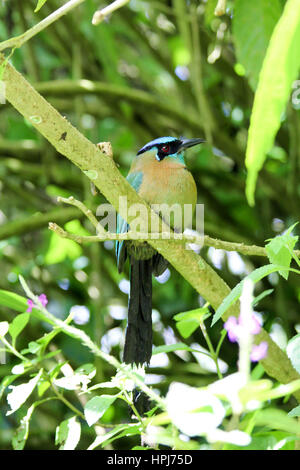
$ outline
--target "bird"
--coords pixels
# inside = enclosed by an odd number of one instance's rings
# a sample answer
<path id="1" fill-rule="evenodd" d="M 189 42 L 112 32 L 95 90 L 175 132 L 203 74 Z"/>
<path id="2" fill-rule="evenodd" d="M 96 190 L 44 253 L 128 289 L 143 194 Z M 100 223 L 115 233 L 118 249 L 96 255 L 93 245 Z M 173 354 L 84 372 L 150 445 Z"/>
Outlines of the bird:
<path id="1" fill-rule="evenodd" d="M 134 159 L 126 179 L 136 191 L 150 206 L 154 204 L 166 204 L 170 206 L 178 203 L 183 210 L 185 204 L 191 204 L 195 207 L 197 200 L 197 191 L 196 184 L 192 175 L 186 166 L 184 155 L 185 150 L 205 141 L 200 138 L 186 139 L 167 136 L 154 139 L 141 148 Z M 118 271 L 122 273 L 127 257 L 130 262 L 130 286 L 128 306 L 128 318 L 123 356 L 123 363 L 139 366 L 149 365 L 152 354 L 152 275 L 159 276 L 167 269 L 168 263 L 148 242 L 138 242 L 131 240 L 116 241 L 116 255 Z M 117 234 L 126 233 L 130 228 L 128 223 L 118 213 L 117 224 Z M 176 232 L 176 223 L 174 218 L 172 227 Z"/>

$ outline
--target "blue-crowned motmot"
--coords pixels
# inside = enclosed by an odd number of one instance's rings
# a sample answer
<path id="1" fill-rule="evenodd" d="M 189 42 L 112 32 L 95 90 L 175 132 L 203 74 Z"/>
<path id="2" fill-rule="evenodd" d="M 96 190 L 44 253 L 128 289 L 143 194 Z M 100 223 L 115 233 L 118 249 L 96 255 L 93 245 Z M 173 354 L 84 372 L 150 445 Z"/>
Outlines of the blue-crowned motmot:
<path id="1" fill-rule="evenodd" d="M 184 158 L 184 151 L 188 148 L 204 142 L 202 139 L 179 139 L 172 137 L 163 137 L 151 141 L 138 151 L 127 177 L 129 183 L 148 204 L 166 204 L 170 206 L 178 203 L 184 210 L 184 204 L 191 204 L 195 208 L 197 197 L 197 191 L 195 182 L 191 173 L 187 170 Z M 130 290 L 128 310 L 128 321 L 124 351 L 124 362 L 138 365 L 150 362 L 152 351 L 152 273 L 156 276 L 161 275 L 167 268 L 167 261 L 146 242 L 138 244 L 129 240 L 116 243 L 116 250 L 118 269 L 120 273 L 123 269 L 124 263 L 128 255 L 130 262 Z M 128 224 L 118 215 L 117 233 L 127 232 L 129 228 Z M 176 230 L 176 226 L 172 227 Z"/>

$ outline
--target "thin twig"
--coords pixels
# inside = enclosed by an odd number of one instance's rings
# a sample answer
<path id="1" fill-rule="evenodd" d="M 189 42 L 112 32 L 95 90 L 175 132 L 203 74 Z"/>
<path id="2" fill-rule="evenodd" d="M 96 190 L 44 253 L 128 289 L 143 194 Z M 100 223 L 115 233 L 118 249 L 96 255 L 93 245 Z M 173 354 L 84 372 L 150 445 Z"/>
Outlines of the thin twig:
<path id="1" fill-rule="evenodd" d="M 105 18 L 116 10 L 122 7 L 128 3 L 129 3 L 129 0 L 117 0 L 112 3 L 106 7 L 100 10 L 96 11 L 94 15 L 93 14 L 92 23 L 93 25 L 97 25 L 102 22 Z"/>
<path id="2" fill-rule="evenodd" d="M 28 30 L 24 33 L 18 36 L 9 39 L 0 43 L 0 52 L 7 48 L 16 47 L 20 47 L 26 42 L 53 23 L 54 22 L 77 6 L 86 0 L 71 0 L 52 13 L 40 22 Z"/>
<path id="3" fill-rule="evenodd" d="M 74 234 L 68 232 L 55 223 L 49 222 L 49 229 L 56 233 L 61 237 L 70 239 L 80 244 L 86 243 L 101 242 L 109 240 L 118 241 L 133 240 L 146 241 L 152 238 L 156 240 L 165 241 L 171 241 L 177 244 L 184 244 L 188 243 L 195 244 L 199 246 L 206 246 L 227 251 L 234 251 L 247 256 L 254 256 L 267 257 L 267 253 L 264 247 L 253 245 L 245 245 L 242 243 L 238 243 L 230 242 L 213 238 L 207 235 L 201 236 L 202 235 L 181 234 L 169 232 L 164 232 L 152 234 L 129 231 L 125 233 L 114 233 L 108 232 L 103 229 L 103 233 L 97 235 L 81 236 Z M 300 255 L 300 250 L 294 250 L 294 254 L 299 257 Z M 99 222 L 97 227 L 101 226 Z"/>

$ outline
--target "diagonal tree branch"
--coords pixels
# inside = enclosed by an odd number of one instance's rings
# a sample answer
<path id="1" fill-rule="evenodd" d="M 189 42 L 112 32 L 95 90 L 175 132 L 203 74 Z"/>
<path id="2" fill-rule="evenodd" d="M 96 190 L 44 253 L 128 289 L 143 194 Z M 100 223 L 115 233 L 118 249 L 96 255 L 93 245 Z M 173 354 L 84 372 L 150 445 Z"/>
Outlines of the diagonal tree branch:
<path id="1" fill-rule="evenodd" d="M 26 119 L 30 120 L 35 128 L 63 155 L 82 170 L 115 208 L 119 211 L 119 197 L 126 195 L 128 203 L 128 207 L 132 204 L 145 204 L 135 191 L 121 175 L 112 159 L 103 153 L 55 110 L 11 65 L 7 64 L 3 76 L 6 86 L 6 98 Z M 229 294 L 230 290 L 226 283 L 220 277 L 200 256 L 178 244 L 173 244 L 172 240 L 164 241 L 150 239 L 149 243 L 166 258 L 191 285 L 216 309 L 225 297 Z M 266 332 L 261 332 L 262 336 L 268 343 L 269 347 L 267 356 L 262 363 L 267 373 L 282 383 L 287 383 L 299 377 L 286 355 L 272 340 Z M 148 217 L 159 225 L 160 220 L 157 214 L 153 213 L 149 206 L 145 205 Z M 236 303 L 226 312 L 225 319 L 230 315 L 238 315 L 240 306 Z M 121 208 L 120 213 L 129 223 L 132 219 Z M 0 54 L 0 66 L 5 58 Z M 300 393 L 295 392 L 295 396 L 300 400 Z M 164 231 L 164 223 L 161 230 Z"/>

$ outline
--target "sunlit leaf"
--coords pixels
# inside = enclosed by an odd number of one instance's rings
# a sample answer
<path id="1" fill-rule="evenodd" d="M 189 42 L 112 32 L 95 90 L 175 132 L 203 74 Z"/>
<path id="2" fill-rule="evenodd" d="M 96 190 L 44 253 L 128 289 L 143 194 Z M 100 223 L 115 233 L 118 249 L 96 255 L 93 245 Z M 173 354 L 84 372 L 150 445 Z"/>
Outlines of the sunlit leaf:
<path id="1" fill-rule="evenodd" d="M 300 405 L 297 406 L 291 410 L 288 414 L 288 416 L 293 417 L 300 417 Z"/>
<path id="2" fill-rule="evenodd" d="M 176 327 L 180 333 L 184 338 L 188 337 L 199 327 L 200 321 L 202 321 L 210 315 L 209 311 L 207 307 L 203 307 L 201 308 L 195 309 L 187 312 L 183 312 L 175 315 L 174 318 L 176 321 Z"/>
<path id="3" fill-rule="evenodd" d="M 262 167 L 267 155 L 273 144 L 275 136 L 281 124 L 281 116 L 292 90 L 292 83 L 297 77 L 300 65 L 299 42 L 300 44 L 300 15 L 299 0 L 288 0 L 286 4 L 282 15 L 274 29 L 266 54 L 262 67 L 253 106 L 248 137 L 248 141 L 246 153 L 246 165 L 248 172 L 246 186 L 246 193 L 249 204 L 254 206 L 254 195 L 257 177 L 258 173 Z"/>
<path id="4" fill-rule="evenodd" d="M 140 424 L 129 424 L 131 423 L 123 425 L 125 424 L 118 425 L 104 435 L 100 435 L 96 437 L 96 438 L 93 442 L 89 447 L 88 450 L 92 450 L 100 446 L 104 447 L 103 446 L 122 436 L 127 435 L 139 434 L 141 432 L 140 428 Z"/>
<path id="5" fill-rule="evenodd" d="M 222 302 L 214 314 L 212 322 L 212 326 L 217 322 L 228 309 L 232 305 L 238 300 L 241 295 L 244 281 L 247 279 L 251 279 L 255 283 L 256 283 L 265 277 L 274 272 L 281 270 L 289 270 L 299 272 L 291 268 L 285 268 L 284 266 L 269 264 L 256 269 L 252 273 L 247 276 L 239 283 L 234 287 L 228 295 Z"/>
<path id="6" fill-rule="evenodd" d="M 37 375 L 26 383 L 20 385 L 14 386 L 10 386 L 11 391 L 8 393 L 7 398 L 8 403 L 11 409 L 5 415 L 10 415 L 20 408 L 20 407 L 27 399 L 31 394 L 36 386 L 43 372 L 42 368 Z"/>
<path id="7" fill-rule="evenodd" d="M 20 334 L 27 324 L 30 318 L 30 314 L 28 313 L 24 313 L 17 315 L 13 320 L 9 327 L 9 332 L 12 338 L 13 342 L 14 343 L 18 335 Z"/>
<path id="8" fill-rule="evenodd" d="M 81 426 L 74 415 L 73 417 L 63 421 L 56 429 L 55 440 L 55 444 L 60 446 L 59 449 L 62 450 L 74 450 L 79 442 L 81 433 Z"/>
<path id="9" fill-rule="evenodd" d="M 48 0 L 38 0 L 38 1 L 37 5 L 34 11 L 35 13 L 39 11 L 46 2 Z"/>
<path id="10" fill-rule="evenodd" d="M 246 0 L 235 0 L 234 4 L 233 27 L 233 37 L 236 49 L 237 58 L 239 62 L 245 69 L 251 85 L 255 90 L 258 80 L 259 74 L 271 35 L 276 24 L 280 17 L 282 10 L 279 0 Z"/>
<path id="11" fill-rule="evenodd" d="M 29 423 L 33 412 L 35 407 L 33 404 L 28 410 L 26 415 L 21 419 L 20 425 L 17 429 L 15 434 L 13 437 L 12 441 L 12 445 L 14 450 L 23 450 L 27 440 L 29 431 Z"/>
<path id="12" fill-rule="evenodd" d="M 295 224 L 287 230 L 283 235 L 277 236 L 269 241 L 265 248 L 267 252 L 268 257 L 271 263 L 287 267 L 289 267 L 293 256 L 292 252 L 298 240 L 298 236 L 293 236 L 291 233 L 296 224 Z M 279 274 L 287 280 L 289 272 L 286 270 L 278 270 Z"/>
<path id="13" fill-rule="evenodd" d="M 84 410 L 84 414 L 87 422 L 89 426 L 95 424 L 103 415 L 106 411 L 114 402 L 117 399 L 118 395 L 103 395 L 94 397 L 85 404 Z"/>

